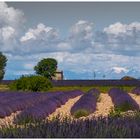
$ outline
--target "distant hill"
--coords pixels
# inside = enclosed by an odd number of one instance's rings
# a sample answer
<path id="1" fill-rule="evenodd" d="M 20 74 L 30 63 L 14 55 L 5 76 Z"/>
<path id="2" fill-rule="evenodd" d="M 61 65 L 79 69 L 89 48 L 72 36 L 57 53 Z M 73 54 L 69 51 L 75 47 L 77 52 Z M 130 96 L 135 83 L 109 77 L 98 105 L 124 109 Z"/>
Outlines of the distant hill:
<path id="1" fill-rule="evenodd" d="M 129 76 L 125 76 L 120 79 L 122 80 L 138 80 L 136 78 Z"/>

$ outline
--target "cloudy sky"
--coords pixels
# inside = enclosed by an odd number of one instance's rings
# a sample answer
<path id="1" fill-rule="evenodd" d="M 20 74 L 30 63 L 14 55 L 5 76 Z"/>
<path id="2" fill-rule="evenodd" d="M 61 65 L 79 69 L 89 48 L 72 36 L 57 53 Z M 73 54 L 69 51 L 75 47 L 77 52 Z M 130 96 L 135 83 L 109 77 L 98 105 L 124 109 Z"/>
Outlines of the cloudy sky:
<path id="1" fill-rule="evenodd" d="M 138 78 L 140 77 L 140 14 L 140 2 L 81 2 L 41 2 L 0 2 L 0 51 L 6 55 L 8 59 L 6 70 L 5 79 L 13 79 L 17 78 L 21 75 L 28 74 L 34 74 L 33 67 L 43 58 L 51 57 L 57 59 L 58 63 L 58 69 L 63 70 L 65 79 L 94 79 L 94 72 L 96 75 L 95 79 L 102 79 L 103 77 L 108 79 L 117 78 L 121 78 L 122 76 L 129 75 Z"/>

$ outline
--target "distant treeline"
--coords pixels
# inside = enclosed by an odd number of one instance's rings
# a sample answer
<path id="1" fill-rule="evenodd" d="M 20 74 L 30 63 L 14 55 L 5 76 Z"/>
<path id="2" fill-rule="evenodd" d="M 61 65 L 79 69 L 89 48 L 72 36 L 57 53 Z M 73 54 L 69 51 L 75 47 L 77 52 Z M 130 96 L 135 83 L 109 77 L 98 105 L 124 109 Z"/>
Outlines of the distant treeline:
<path id="1" fill-rule="evenodd" d="M 58 81 L 52 80 L 53 87 L 54 86 L 140 86 L 140 80 L 56 80 Z M 1 82 L 0 80 L 0 84 L 9 84 L 15 80 L 2 80 Z"/>

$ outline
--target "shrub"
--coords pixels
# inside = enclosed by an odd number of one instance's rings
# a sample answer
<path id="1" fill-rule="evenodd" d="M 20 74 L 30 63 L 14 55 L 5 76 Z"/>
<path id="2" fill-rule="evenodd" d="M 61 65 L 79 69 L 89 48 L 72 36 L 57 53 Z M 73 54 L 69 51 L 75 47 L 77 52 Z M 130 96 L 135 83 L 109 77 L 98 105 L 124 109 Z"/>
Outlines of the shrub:
<path id="1" fill-rule="evenodd" d="M 109 117 L 113 117 L 111 118 L 116 117 L 121 117 L 122 110 L 121 112 L 120 108 L 114 107 L 116 108 L 111 108 L 109 115 Z"/>
<path id="2" fill-rule="evenodd" d="M 87 110 L 83 109 L 78 109 L 78 110 L 73 113 L 75 114 L 73 114 L 75 118 L 79 118 L 85 116 L 85 117 L 89 115 L 90 114 Z"/>
<path id="3" fill-rule="evenodd" d="M 16 80 L 11 84 L 10 85 L 10 89 L 13 90 L 28 91 L 45 91 L 49 90 L 52 86 L 52 83 L 46 78 L 42 76 L 36 76 L 33 75 L 29 76 L 23 76 L 20 78 Z"/>
<path id="4" fill-rule="evenodd" d="M 124 103 L 118 106 L 117 108 L 121 111 L 123 112 L 133 109 L 133 105 L 132 104 L 128 102 L 124 102 Z"/>

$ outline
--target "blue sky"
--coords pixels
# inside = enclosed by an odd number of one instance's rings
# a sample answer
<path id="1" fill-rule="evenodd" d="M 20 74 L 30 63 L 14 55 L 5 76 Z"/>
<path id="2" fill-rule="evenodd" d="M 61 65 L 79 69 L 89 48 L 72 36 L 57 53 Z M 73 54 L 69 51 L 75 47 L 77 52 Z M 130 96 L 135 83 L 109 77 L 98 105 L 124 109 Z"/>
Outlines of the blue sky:
<path id="1" fill-rule="evenodd" d="M 128 75 L 138 78 L 140 77 L 140 23 L 140 2 L 51 2 L 0 2 L 0 51 L 6 55 L 8 59 L 5 76 L 5 79 L 14 79 L 26 74 L 34 74 L 33 67 L 43 58 L 51 57 L 57 59 L 58 63 L 58 69 L 63 70 L 65 79 L 94 79 L 94 72 L 96 75 L 95 79 L 102 79 L 104 74 L 106 79 L 117 79 L 123 76 Z"/>

